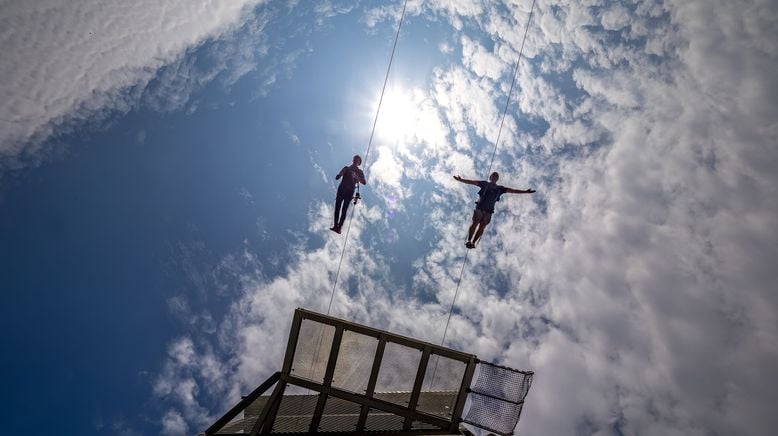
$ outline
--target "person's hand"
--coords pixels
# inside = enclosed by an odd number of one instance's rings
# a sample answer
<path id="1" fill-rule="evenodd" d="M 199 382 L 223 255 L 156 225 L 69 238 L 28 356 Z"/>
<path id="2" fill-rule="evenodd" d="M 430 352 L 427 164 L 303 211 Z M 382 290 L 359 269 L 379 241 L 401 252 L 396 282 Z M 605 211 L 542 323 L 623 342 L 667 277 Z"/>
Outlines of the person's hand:
<path id="1" fill-rule="evenodd" d="M 458 181 L 462 181 L 462 177 L 458 175 L 454 176 L 453 178 Z"/>
<path id="2" fill-rule="evenodd" d="M 342 174 L 337 174 L 335 178 L 335 180 L 336 180 L 340 179 L 341 175 Z"/>
<path id="3" fill-rule="evenodd" d="M 535 193 L 536 191 L 537 190 L 529 189 L 525 192 L 532 194 L 530 193 Z"/>

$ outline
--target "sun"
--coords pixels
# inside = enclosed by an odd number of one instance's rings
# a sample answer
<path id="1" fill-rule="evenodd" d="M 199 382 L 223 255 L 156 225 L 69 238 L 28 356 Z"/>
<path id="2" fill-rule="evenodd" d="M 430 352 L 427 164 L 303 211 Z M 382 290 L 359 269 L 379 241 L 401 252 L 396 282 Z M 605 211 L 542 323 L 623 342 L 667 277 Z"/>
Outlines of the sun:
<path id="1" fill-rule="evenodd" d="M 444 144 L 449 130 L 440 117 L 439 107 L 435 103 L 434 99 L 421 89 L 394 84 L 387 88 L 382 99 L 378 93 L 374 98 L 362 100 L 359 105 L 359 117 L 366 122 L 368 115 L 371 127 L 375 117 L 377 108 L 380 108 L 372 137 L 373 141 L 399 150 L 422 147 L 436 147 L 440 144 Z"/>
<path id="2" fill-rule="evenodd" d="M 379 139 L 390 142 L 397 142 L 407 136 L 411 135 L 416 126 L 416 121 L 418 117 L 418 109 L 414 103 L 412 94 L 401 88 L 397 87 L 393 87 L 385 93 L 381 105 L 376 128 L 376 134 Z"/>

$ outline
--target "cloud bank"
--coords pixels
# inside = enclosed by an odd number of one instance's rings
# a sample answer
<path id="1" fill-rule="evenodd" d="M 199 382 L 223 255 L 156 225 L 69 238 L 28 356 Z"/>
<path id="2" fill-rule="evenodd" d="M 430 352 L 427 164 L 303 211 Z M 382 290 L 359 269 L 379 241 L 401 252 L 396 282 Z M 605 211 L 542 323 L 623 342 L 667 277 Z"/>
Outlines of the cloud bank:
<path id="1" fill-rule="evenodd" d="M 775 9 L 767 0 L 738 5 L 722 1 L 674 1 L 613 2 L 594 0 L 536 3 L 515 95 L 494 165 L 507 186 L 538 189 L 534 196 L 505 196 L 478 250 L 471 252 L 446 343 L 484 358 L 538 373 L 517 431 L 522 434 L 768 435 L 778 424 L 771 407 L 778 399 L 778 331 L 776 283 L 778 208 L 778 149 L 778 97 Z M 416 20 L 445 20 L 456 37 L 449 50 L 455 62 L 433 68 L 426 89 L 413 90 L 417 122 L 407 124 L 412 131 L 383 148 L 367 173 L 375 193 L 402 191 L 403 196 L 358 209 L 333 305 L 333 314 L 438 343 L 461 265 L 466 225 L 474 192 L 450 179 L 456 172 L 474 178 L 485 174 L 512 71 L 529 11 L 529 2 L 492 3 L 460 1 L 413 3 L 408 11 Z M 163 422 L 170 431 L 181 428 L 181 416 L 195 428 L 205 421 L 203 409 L 221 411 L 279 367 L 293 309 L 299 306 L 326 311 L 343 239 L 327 237 L 319 248 L 306 248 L 304 234 L 284 275 L 265 277 L 249 251 L 235 258 L 239 296 L 215 337 L 195 332 L 171 344 L 171 356 L 154 389 L 174 396 Z M 388 207 L 406 211 L 422 206 L 432 237 L 416 258 L 410 287 L 397 277 L 386 247 L 369 229 L 388 225 Z M 309 218 L 309 234 L 325 234 L 332 206 L 314 201 Z M 391 23 L 396 14 L 385 7 L 363 13 L 368 27 Z M 407 189 L 425 183 L 432 189 Z"/>
<path id="2" fill-rule="evenodd" d="M 72 123 L 93 120 L 106 111 L 126 111 L 138 98 L 146 84 L 154 78 L 160 68 L 180 59 L 185 51 L 240 25 L 261 0 L 245 0 L 225 2 L 207 0 L 137 1 L 132 2 L 84 0 L 65 3 L 49 0 L 35 2 L 17 1 L 4 2 L 0 7 L 0 42 L 4 52 L 0 70 L 3 80 L 0 84 L 0 161 L 5 168 L 15 168 L 23 165 L 25 159 L 35 161 L 45 140 L 59 129 Z M 180 76 L 179 71 L 173 69 L 170 74 Z"/>

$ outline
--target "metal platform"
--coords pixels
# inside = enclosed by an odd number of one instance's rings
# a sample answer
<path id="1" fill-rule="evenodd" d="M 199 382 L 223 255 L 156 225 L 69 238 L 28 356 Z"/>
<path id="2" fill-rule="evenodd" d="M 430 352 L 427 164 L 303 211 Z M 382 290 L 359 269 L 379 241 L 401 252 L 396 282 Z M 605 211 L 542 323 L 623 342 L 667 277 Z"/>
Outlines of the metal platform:
<path id="1" fill-rule="evenodd" d="M 460 423 L 464 421 L 506 435 L 511 434 L 520 414 L 522 404 L 531 383 L 532 373 L 488 364 L 486 371 L 480 370 L 466 421 L 462 415 L 476 368 L 484 365 L 473 355 L 298 308 L 295 312 L 282 368 L 242 400 L 206 431 L 205 435 L 312 434 L 461 434 Z M 506 373 L 513 382 L 507 391 L 500 380 Z M 497 416 L 488 409 L 498 407 L 502 412 Z"/>

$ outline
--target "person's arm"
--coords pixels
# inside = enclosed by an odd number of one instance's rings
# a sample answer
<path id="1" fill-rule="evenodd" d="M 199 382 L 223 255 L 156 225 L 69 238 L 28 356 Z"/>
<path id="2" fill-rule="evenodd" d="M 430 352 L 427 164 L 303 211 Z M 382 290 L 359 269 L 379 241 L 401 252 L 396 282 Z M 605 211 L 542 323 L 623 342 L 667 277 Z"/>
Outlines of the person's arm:
<path id="1" fill-rule="evenodd" d="M 463 183 L 472 185 L 476 186 L 480 186 L 479 183 L 479 181 L 473 180 L 465 179 L 458 175 L 454 176 L 453 178 L 456 180 Z"/>
<path id="2" fill-rule="evenodd" d="M 521 194 L 528 194 L 535 193 L 536 191 L 532 189 L 524 190 L 515 189 L 506 187 L 505 190 L 506 193 Z"/>
<path id="3" fill-rule="evenodd" d="M 366 185 L 366 180 L 364 174 L 365 173 L 361 170 L 360 169 L 358 173 L 359 177 L 359 183 Z"/>
<path id="4" fill-rule="evenodd" d="M 336 175 L 335 180 L 341 179 L 340 178 L 343 176 L 344 172 L 345 171 L 346 171 L 348 167 L 345 167 Z"/>

